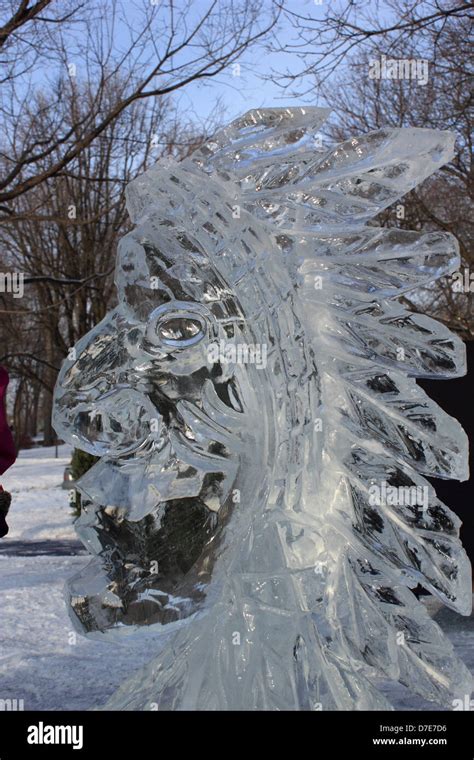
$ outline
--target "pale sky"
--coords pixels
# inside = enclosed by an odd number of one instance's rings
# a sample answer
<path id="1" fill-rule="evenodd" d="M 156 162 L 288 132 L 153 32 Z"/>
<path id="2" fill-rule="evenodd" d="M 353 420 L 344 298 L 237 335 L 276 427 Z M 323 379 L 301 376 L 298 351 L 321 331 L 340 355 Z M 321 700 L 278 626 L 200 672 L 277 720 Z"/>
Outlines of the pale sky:
<path id="1" fill-rule="evenodd" d="M 297 56 L 280 53 L 271 54 L 259 48 L 245 53 L 240 60 L 240 72 L 232 65 L 229 70 L 203 83 L 192 83 L 176 96 L 176 101 L 180 106 L 198 119 L 205 121 L 212 111 L 218 97 L 225 108 L 228 118 L 233 118 L 252 108 L 276 106 L 295 105 L 295 101 L 277 85 L 270 81 L 264 81 L 263 77 L 274 71 L 285 71 L 289 68 L 295 72 L 299 71 L 302 65 Z M 310 13 L 313 18 L 323 17 L 328 5 L 316 3 L 312 0 L 291 0 L 291 9 L 299 13 L 306 14 Z M 288 21 L 282 21 L 282 29 L 279 34 L 280 41 L 291 43 L 295 41 L 295 32 Z M 312 105 L 327 105 L 327 104 L 311 101 Z M 306 97 L 305 102 L 311 102 Z"/>

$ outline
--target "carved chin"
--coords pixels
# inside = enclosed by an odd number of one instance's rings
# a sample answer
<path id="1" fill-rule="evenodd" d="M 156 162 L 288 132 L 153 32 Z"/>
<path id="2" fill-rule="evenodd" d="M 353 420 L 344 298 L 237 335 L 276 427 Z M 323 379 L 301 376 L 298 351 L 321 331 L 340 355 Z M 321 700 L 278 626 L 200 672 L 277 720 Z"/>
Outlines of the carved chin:
<path id="1" fill-rule="evenodd" d="M 160 503 L 154 511 L 135 523 L 121 517 L 119 510 L 108 508 L 99 511 L 100 525 L 95 527 L 102 546 L 101 554 L 69 582 L 70 604 L 83 632 L 102 631 L 128 626 L 167 625 L 185 619 L 197 612 L 205 599 L 214 563 L 209 548 L 220 529 L 225 510 L 220 514 L 210 509 L 201 498 L 184 498 Z"/>

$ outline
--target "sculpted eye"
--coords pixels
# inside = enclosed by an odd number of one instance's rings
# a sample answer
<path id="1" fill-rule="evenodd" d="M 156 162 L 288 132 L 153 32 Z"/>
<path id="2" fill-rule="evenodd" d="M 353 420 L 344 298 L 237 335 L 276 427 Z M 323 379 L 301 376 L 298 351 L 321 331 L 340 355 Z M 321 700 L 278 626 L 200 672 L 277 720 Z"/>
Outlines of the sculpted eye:
<path id="1" fill-rule="evenodd" d="M 209 334 L 209 315 L 206 309 L 200 304 L 175 301 L 170 304 L 166 304 L 154 310 L 150 315 L 146 330 L 146 340 L 149 351 L 151 347 L 156 347 L 156 350 L 173 349 L 181 349 L 196 345 Z"/>
<path id="2" fill-rule="evenodd" d="M 194 345 L 204 337 L 205 333 L 205 326 L 199 318 L 184 316 L 173 316 L 175 317 L 166 318 L 157 324 L 157 333 L 161 341 L 167 345 L 174 346 Z"/>

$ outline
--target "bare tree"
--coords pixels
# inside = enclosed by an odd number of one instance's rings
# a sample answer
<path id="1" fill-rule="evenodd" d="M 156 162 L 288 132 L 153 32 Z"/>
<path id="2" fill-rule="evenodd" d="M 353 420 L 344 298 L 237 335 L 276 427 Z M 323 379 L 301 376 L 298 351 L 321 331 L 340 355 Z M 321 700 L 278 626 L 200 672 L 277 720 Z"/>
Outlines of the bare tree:
<path id="1" fill-rule="evenodd" d="M 454 234 L 459 242 L 462 263 L 461 272 L 464 281 L 474 272 L 473 229 L 474 192 L 473 179 L 473 101 L 471 56 L 472 6 L 467 9 L 464 3 L 443 2 L 395 3 L 365 4 L 360 12 L 355 4 L 346 5 L 344 13 L 329 7 L 315 37 L 308 37 L 315 49 L 299 50 L 304 66 L 296 76 L 282 82 L 306 91 L 310 100 L 335 108 L 326 133 L 328 139 L 340 141 L 357 134 L 388 127 L 423 127 L 448 130 L 458 135 L 454 160 L 403 199 L 402 203 L 385 211 L 376 221 L 380 224 L 418 230 L 442 230 Z M 474 308 L 469 287 L 459 288 L 459 281 L 449 277 L 437 282 L 434 287 L 418 291 L 407 304 L 443 321 L 467 339 L 474 338 Z M 382 60 L 394 62 L 394 76 L 384 76 Z M 309 35 L 308 20 L 298 17 L 295 21 L 303 34 Z M 332 53 L 320 42 L 323 32 L 332 43 Z M 397 70 L 397 62 L 405 63 Z M 332 67 L 339 62 L 337 72 Z M 388 8 L 392 16 L 385 15 Z"/>
<path id="2" fill-rule="evenodd" d="M 0 59 L 2 66 L 0 97 L 0 253 L 3 269 L 24 275 L 25 296 L 18 301 L 12 293 L 0 292 L 0 362 L 6 363 L 14 375 L 16 440 L 35 432 L 40 414 L 47 444 L 53 440 L 50 418 L 52 393 L 59 365 L 71 346 L 102 317 L 113 301 L 112 273 L 117 241 L 127 229 L 124 192 L 126 183 L 165 153 L 184 155 L 205 136 L 206 125 L 198 132 L 188 117 L 178 112 L 172 98 L 186 87 L 208 82 L 232 64 L 250 47 L 263 43 L 281 13 L 278 5 L 271 0 L 263 6 L 258 0 L 135 0 L 7 0 L 0 6 Z"/>
<path id="3" fill-rule="evenodd" d="M 0 161 L 3 169 L 0 181 L 0 221 L 7 224 L 15 213 L 11 206 L 12 201 L 64 171 L 82 152 L 105 132 L 121 114 L 139 100 L 164 97 L 177 92 L 193 83 L 205 82 L 222 72 L 240 57 L 245 50 L 263 40 L 276 23 L 280 10 L 271 0 L 264 7 L 259 0 L 204 0 L 198 4 L 188 0 L 143 0 L 136 2 L 120 0 L 45 0 L 14 2 L 10 0 L 0 17 L 0 50 L 3 57 L 4 73 L 0 98 Z M 77 85 L 90 93 L 89 110 L 64 124 L 61 105 L 69 90 Z M 40 119 L 47 130 L 39 134 L 34 126 Z"/>
<path id="4" fill-rule="evenodd" d="M 292 55 L 299 60 L 300 64 L 280 76 L 280 84 L 284 87 L 293 87 L 301 94 L 309 89 L 304 83 L 306 76 L 310 78 L 310 91 L 313 86 L 311 79 L 323 82 L 344 65 L 357 50 L 367 45 L 382 46 L 386 55 L 390 56 L 405 45 L 417 45 L 422 35 L 427 33 L 437 40 L 443 36 L 447 23 L 453 19 L 471 23 L 474 19 L 473 3 L 460 0 L 385 0 L 359 3 L 352 0 L 344 0 L 344 2 L 309 3 L 307 12 L 300 13 L 292 9 L 291 4 L 282 3 L 281 8 L 295 29 L 295 40 L 275 46 L 279 50 Z"/>
<path id="5" fill-rule="evenodd" d="M 129 226 L 125 203 L 125 186 L 139 173 L 165 153 L 175 152 L 179 156 L 190 150 L 197 138 L 184 128 L 180 134 L 170 102 L 163 98 L 152 102 L 138 101 L 125 111 L 92 143 L 61 171 L 12 201 L 10 224 L 0 226 L 0 245 L 7 270 L 22 274 L 26 294 L 19 300 L 13 293 L 0 294 L 0 363 L 6 363 L 18 381 L 15 414 L 17 441 L 38 426 L 31 416 L 35 411 L 40 414 L 45 443 L 52 443 L 54 434 L 50 424 L 52 393 L 61 361 L 81 336 L 102 319 L 115 297 L 112 278 L 117 242 Z M 82 119 L 90 107 L 93 93 L 79 86 L 66 89 L 60 108 L 64 126 Z M 32 128 L 39 135 L 47 132 L 49 115 L 46 108 Z M 114 98 L 113 83 L 109 83 L 108 96 Z"/>

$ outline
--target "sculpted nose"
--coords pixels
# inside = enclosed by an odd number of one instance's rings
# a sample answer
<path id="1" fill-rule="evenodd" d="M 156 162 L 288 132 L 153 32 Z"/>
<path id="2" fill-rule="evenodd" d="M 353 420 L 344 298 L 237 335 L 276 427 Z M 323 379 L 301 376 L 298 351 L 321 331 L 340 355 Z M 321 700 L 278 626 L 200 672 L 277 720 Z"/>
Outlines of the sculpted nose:
<path id="1" fill-rule="evenodd" d="M 79 401 L 71 411 L 70 422 L 70 436 L 76 439 L 80 447 L 97 456 L 108 454 L 128 454 L 139 448 L 150 438 L 156 439 L 161 435 L 162 417 L 145 395 L 129 387 L 118 387 L 100 396 L 93 401 Z"/>
<path id="2" fill-rule="evenodd" d="M 71 444 L 96 456 L 131 453 L 143 445 L 148 438 L 160 438 L 162 427 L 162 417 L 145 392 L 137 391 L 133 368 L 135 364 L 131 331 L 120 319 L 117 314 L 112 314 L 93 331 L 79 342 L 75 349 L 75 357 L 64 362 L 56 385 L 53 423 L 58 435 Z"/>

